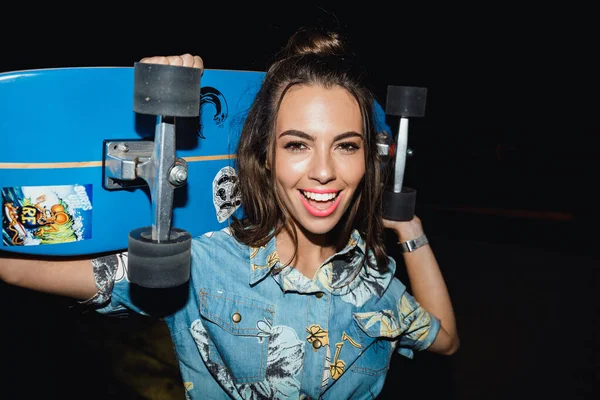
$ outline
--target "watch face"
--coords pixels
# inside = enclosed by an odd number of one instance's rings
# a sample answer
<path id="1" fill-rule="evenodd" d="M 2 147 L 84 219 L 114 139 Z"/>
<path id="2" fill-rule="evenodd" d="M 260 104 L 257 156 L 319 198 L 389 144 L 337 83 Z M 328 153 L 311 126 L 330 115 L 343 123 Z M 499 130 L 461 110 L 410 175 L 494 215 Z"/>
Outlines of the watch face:
<path id="1" fill-rule="evenodd" d="M 415 243 L 414 239 L 412 239 L 407 241 L 406 241 L 401 244 L 403 252 L 411 252 L 413 251 L 415 247 Z"/>
<path id="2" fill-rule="evenodd" d="M 415 250 L 419 247 L 417 241 L 415 240 L 411 240 L 407 243 L 408 251 L 411 252 Z"/>

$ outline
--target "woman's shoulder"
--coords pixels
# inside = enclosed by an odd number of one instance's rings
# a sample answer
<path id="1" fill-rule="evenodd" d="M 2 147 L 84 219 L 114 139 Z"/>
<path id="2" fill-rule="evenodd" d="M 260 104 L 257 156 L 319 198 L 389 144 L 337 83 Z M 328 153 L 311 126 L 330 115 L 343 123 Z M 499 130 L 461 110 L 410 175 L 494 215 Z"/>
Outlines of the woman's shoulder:
<path id="1" fill-rule="evenodd" d="M 193 238 L 192 245 L 192 252 L 197 251 L 207 251 L 219 253 L 228 252 L 241 253 L 248 252 L 248 247 L 236 239 L 229 227 L 226 227 L 220 230 L 209 231 Z"/>
<path id="2" fill-rule="evenodd" d="M 206 286 L 211 275 L 214 279 L 221 279 L 217 277 L 229 277 L 230 280 L 233 274 L 240 279 L 244 270 L 250 270 L 250 257 L 251 251 L 250 247 L 238 241 L 228 228 L 223 229 L 207 232 L 194 238 L 192 242 L 191 253 L 192 273 Z"/>

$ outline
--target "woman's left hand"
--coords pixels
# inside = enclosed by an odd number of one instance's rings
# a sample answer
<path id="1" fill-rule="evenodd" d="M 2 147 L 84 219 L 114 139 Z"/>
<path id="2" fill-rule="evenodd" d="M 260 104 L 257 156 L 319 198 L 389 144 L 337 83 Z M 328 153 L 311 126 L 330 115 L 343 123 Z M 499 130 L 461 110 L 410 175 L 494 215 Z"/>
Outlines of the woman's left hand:
<path id="1" fill-rule="evenodd" d="M 384 227 L 393 230 L 397 235 L 400 242 L 404 242 L 408 240 L 414 239 L 424 234 L 424 230 L 421 221 L 419 217 L 415 215 L 411 220 L 407 221 L 400 221 L 388 220 L 384 218 L 383 223 L 384 223 Z"/>

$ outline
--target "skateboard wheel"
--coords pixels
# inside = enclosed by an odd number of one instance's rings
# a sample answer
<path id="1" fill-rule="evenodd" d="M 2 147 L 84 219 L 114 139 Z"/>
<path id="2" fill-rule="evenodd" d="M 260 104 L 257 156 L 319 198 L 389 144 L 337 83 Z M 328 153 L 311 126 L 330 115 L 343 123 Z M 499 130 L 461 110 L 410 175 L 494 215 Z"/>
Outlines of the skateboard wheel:
<path id="1" fill-rule="evenodd" d="M 420 117 L 424 116 L 425 110 L 427 90 L 426 88 L 403 86 L 388 86 L 386 101 L 386 114 L 388 114 L 403 117 Z"/>
<path id="2" fill-rule="evenodd" d="M 152 239 L 152 227 L 143 227 L 131 231 L 128 240 L 128 265 L 127 274 L 130 282 L 146 288 L 169 288 L 179 286 L 187 282 L 190 276 L 191 252 L 191 245 L 192 239 L 190 233 L 173 227 L 170 232 L 171 240 L 158 242 Z"/>
<path id="3" fill-rule="evenodd" d="M 200 86 L 201 70 L 197 68 L 157 64 L 139 63 L 134 63 L 134 111 L 141 114 L 145 114 L 178 117 L 199 117 L 201 92 Z"/>
<path id="4" fill-rule="evenodd" d="M 416 200 L 416 190 L 411 188 L 403 187 L 401 192 L 385 191 L 383 198 L 383 206 L 384 218 L 397 221 L 410 221 L 414 216 Z"/>

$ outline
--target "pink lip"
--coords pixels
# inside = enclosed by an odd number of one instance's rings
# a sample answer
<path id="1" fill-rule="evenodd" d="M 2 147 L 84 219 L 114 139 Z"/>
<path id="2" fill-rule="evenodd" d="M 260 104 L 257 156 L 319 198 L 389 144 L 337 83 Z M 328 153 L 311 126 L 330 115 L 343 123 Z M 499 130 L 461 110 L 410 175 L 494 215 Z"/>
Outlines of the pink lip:
<path id="1" fill-rule="evenodd" d="M 334 202 L 326 209 L 322 210 L 315 207 L 310 204 L 303 194 L 299 192 L 300 197 L 303 204 L 307 210 L 310 214 L 316 217 L 326 217 L 332 214 L 337 208 L 341 199 L 342 195 L 341 193 L 337 196 Z M 319 193 L 327 193 L 338 192 L 334 190 L 319 191 L 315 190 L 310 192 Z"/>

